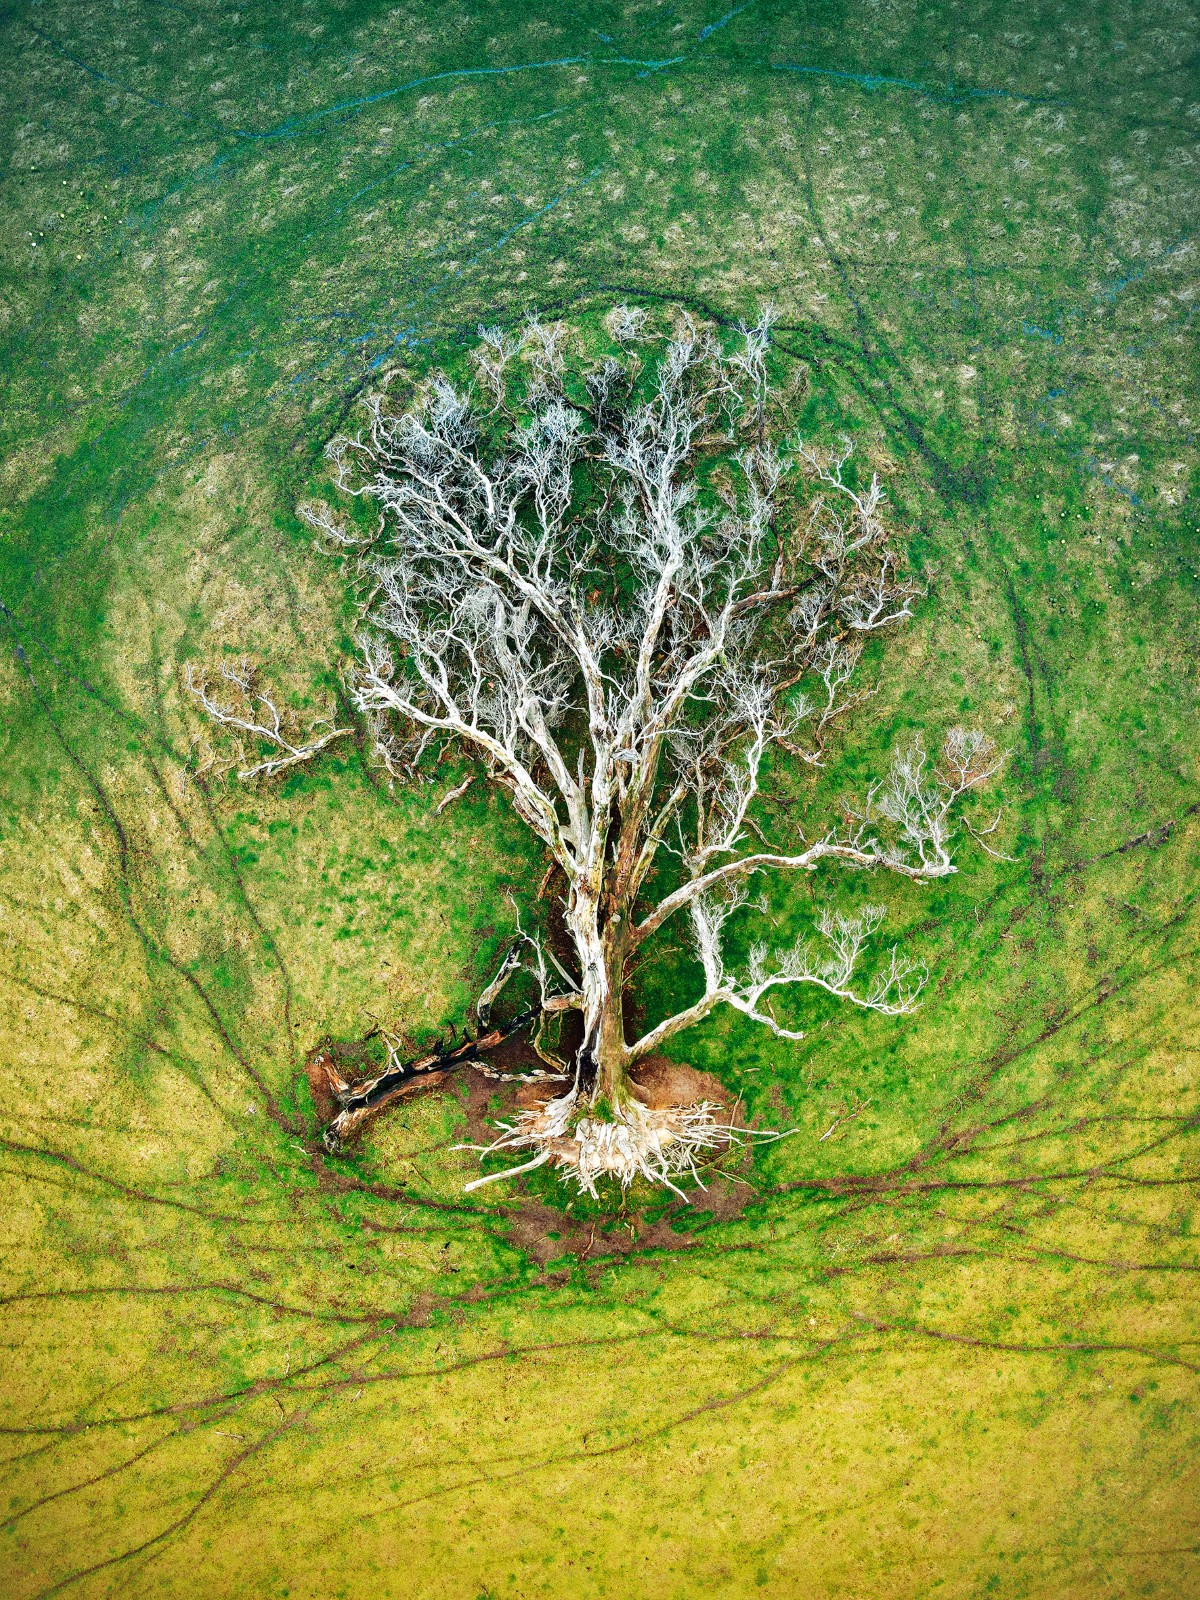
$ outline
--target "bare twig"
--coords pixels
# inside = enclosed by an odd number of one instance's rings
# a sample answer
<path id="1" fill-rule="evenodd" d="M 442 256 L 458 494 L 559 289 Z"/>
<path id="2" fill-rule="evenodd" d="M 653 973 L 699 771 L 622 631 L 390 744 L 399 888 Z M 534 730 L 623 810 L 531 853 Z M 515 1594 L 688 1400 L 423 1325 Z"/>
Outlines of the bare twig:
<path id="1" fill-rule="evenodd" d="M 208 675 L 199 672 L 189 663 L 185 670 L 185 686 L 215 723 L 275 748 L 280 753 L 242 767 L 238 772 L 239 779 L 248 782 L 260 777 L 270 777 L 310 760 L 335 741 L 351 734 L 353 730 L 347 727 L 335 727 L 325 720 L 314 723 L 302 742 L 289 729 L 290 719 L 258 685 L 256 672 L 246 661 L 222 666 L 220 674 L 230 698 L 218 699 Z M 317 735 L 316 730 L 323 726 L 327 730 Z"/>

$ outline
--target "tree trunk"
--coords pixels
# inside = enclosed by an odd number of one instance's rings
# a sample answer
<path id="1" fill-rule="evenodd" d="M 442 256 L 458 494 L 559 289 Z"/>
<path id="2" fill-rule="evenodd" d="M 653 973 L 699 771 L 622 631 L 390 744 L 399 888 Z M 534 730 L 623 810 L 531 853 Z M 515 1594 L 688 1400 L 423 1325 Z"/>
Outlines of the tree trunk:
<path id="1" fill-rule="evenodd" d="M 603 1096 L 614 1111 L 618 1111 L 631 1098 L 631 1086 L 628 1069 L 628 1052 L 624 1037 L 622 994 L 619 985 L 610 990 L 607 1002 L 598 1019 L 593 1034 L 585 1036 L 585 1047 L 590 1044 L 593 1076 L 592 1091 L 593 1101 Z"/>
<path id="2" fill-rule="evenodd" d="M 624 922 L 619 914 L 601 931 L 597 901 L 583 893 L 574 893 L 568 905 L 566 921 L 573 938 L 582 975 L 583 1015 L 583 1037 L 579 1052 L 578 1069 L 580 1091 L 594 1102 L 603 1097 L 615 1112 L 632 1097 L 628 1069 L 628 1051 L 624 1037 L 623 986 L 626 954 Z"/>

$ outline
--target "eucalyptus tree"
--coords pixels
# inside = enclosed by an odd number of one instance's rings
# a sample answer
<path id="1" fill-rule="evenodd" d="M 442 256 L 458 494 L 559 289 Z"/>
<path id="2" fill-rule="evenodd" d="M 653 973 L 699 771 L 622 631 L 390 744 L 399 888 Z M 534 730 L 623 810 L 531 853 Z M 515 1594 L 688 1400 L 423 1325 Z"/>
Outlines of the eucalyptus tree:
<path id="1" fill-rule="evenodd" d="M 497 1144 L 570 1171 L 587 1190 L 607 1171 L 627 1184 L 638 1172 L 667 1182 L 727 1136 L 714 1105 L 650 1108 L 639 1099 L 631 1069 L 718 1007 L 730 1007 L 787 1040 L 804 1037 L 771 1009 L 780 992 L 812 986 L 854 1006 L 890 1015 L 912 1011 L 927 977 L 920 960 L 898 947 L 872 962 L 864 953 L 884 914 L 878 905 L 842 910 L 822 872 L 823 905 L 811 934 L 780 950 L 754 941 L 740 966 L 725 954 L 730 918 L 754 915 L 751 889 L 765 876 L 841 868 L 927 881 L 952 873 L 957 803 L 995 771 L 998 757 L 982 733 L 952 728 L 933 759 L 918 737 L 904 744 L 864 795 L 803 837 L 768 841 L 758 800 L 774 759 L 822 766 L 835 726 L 863 696 L 856 676 L 867 641 L 906 622 L 920 593 L 888 526 L 879 478 L 852 471 L 850 445 L 831 457 L 788 435 L 787 396 L 773 383 L 772 312 L 726 336 L 685 316 L 660 332 L 639 309 L 619 306 L 607 318 L 612 354 L 573 359 L 562 325 L 531 321 L 518 335 L 482 328 L 472 383 L 436 374 L 400 408 L 372 397 L 362 433 L 328 446 L 338 489 L 375 505 L 370 532 L 323 504 L 300 508 L 323 542 L 349 557 L 365 598 L 350 691 L 380 759 L 394 779 L 427 777 L 450 757 L 475 770 L 501 788 L 545 849 L 565 935 L 554 945 L 534 925 L 523 931 L 500 976 L 526 958 L 538 977 L 543 1017 L 579 1012 L 582 1040 L 556 1094 L 508 1124 Z M 684 927 L 698 968 L 694 997 L 630 1036 L 630 979 L 662 929 Z M 324 747 L 340 730 L 280 740 L 277 717 L 256 724 L 280 767 Z M 237 713 L 208 693 L 205 705 L 219 722 Z"/>

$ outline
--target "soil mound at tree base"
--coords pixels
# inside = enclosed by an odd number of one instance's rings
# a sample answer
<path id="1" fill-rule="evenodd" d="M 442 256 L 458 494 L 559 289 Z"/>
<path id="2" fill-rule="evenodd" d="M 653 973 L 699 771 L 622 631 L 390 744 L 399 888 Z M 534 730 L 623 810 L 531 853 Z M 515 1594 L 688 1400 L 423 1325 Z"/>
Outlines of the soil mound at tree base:
<path id="1" fill-rule="evenodd" d="M 659 1056 L 655 1056 L 638 1063 L 630 1073 L 637 1099 L 648 1109 L 656 1110 L 695 1105 L 705 1101 L 726 1109 L 732 1108 L 733 1100 L 725 1086 L 713 1075 Z M 521 1084 L 514 1099 L 518 1108 L 531 1109 L 562 1093 L 567 1084 L 559 1081 L 537 1081 Z"/>
<path id="2" fill-rule="evenodd" d="M 694 1105 L 706 1101 L 728 1107 L 733 1104 L 727 1088 L 714 1075 L 700 1071 L 686 1064 L 676 1063 L 659 1056 L 652 1056 L 637 1064 L 630 1072 L 638 1099 L 649 1109 L 665 1109 L 670 1107 Z"/>

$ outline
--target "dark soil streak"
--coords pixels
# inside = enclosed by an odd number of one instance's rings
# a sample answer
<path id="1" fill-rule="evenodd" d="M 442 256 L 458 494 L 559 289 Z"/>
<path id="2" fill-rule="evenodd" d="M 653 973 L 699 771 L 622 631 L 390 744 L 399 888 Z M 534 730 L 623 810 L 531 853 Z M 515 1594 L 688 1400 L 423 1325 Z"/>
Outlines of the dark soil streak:
<path id="1" fill-rule="evenodd" d="M 437 1488 L 407 1500 L 397 1501 L 379 1510 L 397 1511 L 486 1484 L 510 1481 L 550 1467 L 600 1459 L 626 1453 L 665 1436 L 676 1428 L 701 1415 L 729 1408 L 762 1392 L 804 1361 L 820 1355 L 832 1345 L 832 1341 L 813 1354 L 791 1357 L 773 1367 L 765 1376 L 731 1395 L 717 1397 L 647 1430 L 635 1433 L 626 1439 L 591 1450 L 581 1449 L 530 1462 L 507 1473 L 480 1476 Z"/>
<path id="2" fill-rule="evenodd" d="M 346 1324 L 364 1323 L 374 1325 L 398 1314 L 394 1308 L 379 1308 L 357 1313 L 322 1311 L 291 1305 L 226 1282 L 152 1286 L 129 1284 L 22 1291 L 0 1297 L 0 1307 L 32 1302 L 71 1299 L 85 1299 L 108 1296 L 185 1297 L 195 1294 L 220 1294 L 257 1303 L 281 1314 L 319 1321 Z"/>
<path id="3" fill-rule="evenodd" d="M 66 1153 L 23 1144 L 0 1135 L 0 1149 L 58 1164 L 83 1177 L 113 1190 L 130 1199 L 180 1210 L 216 1222 L 236 1224 L 240 1226 L 295 1226 L 294 1218 L 259 1218 L 210 1211 L 205 1207 L 170 1197 L 160 1196 L 127 1184 L 87 1167 L 80 1161 Z"/>
<path id="4" fill-rule="evenodd" d="M 109 826 L 117 846 L 120 898 L 125 917 L 148 956 L 163 963 L 195 993 L 209 1017 L 214 1031 L 228 1052 L 246 1074 L 261 1096 L 272 1120 L 286 1132 L 294 1132 L 290 1119 L 284 1116 L 272 1092 L 235 1042 L 210 995 L 198 977 L 153 938 L 134 910 L 132 849 L 124 826 L 105 789 L 66 737 L 30 669 L 24 650 L 18 645 L 16 649 L 17 658 L 25 671 L 34 694 L 60 746 L 89 789 Z"/>
<path id="5" fill-rule="evenodd" d="M 176 1436 L 172 1430 L 121 1462 L 93 1476 L 42 1496 L 0 1522 L 0 1526 L 8 1528 L 14 1526 L 24 1518 L 59 1500 L 81 1492 L 118 1475 L 145 1458 L 167 1441 Z"/>
<path id="6" fill-rule="evenodd" d="M 119 1555 L 108 1557 L 85 1568 L 78 1569 L 37 1593 L 33 1600 L 48 1600 L 51 1596 L 84 1579 L 133 1559 L 162 1544 L 187 1527 L 227 1481 L 245 1464 L 300 1422 L 308 1413 L 296 1411 L 243 1450 L 229 1458 L 218 1474 L 201 1493 L 190 1509 L 157 1534 Z"/>
<path id="7" fill-rule="evenodd" d="M 982 1349 L 1032 1355 L 1108 1354 L 1132 1354 L 1194 1372 L 1200 1372 L 1200 1365 L 1154 1347 L 1131 1343 L 1084 1340 L 1039 1344 L 1027 1341 L 1006 1341 L 938 1330 L 914 1324 L 886 1323 L 863 1312 L 853 1312 L 854 1316 L 881 1333 L 909 1335 Z M 1176 1341 L 1194 1345 L 1198 1340 Z"/>

